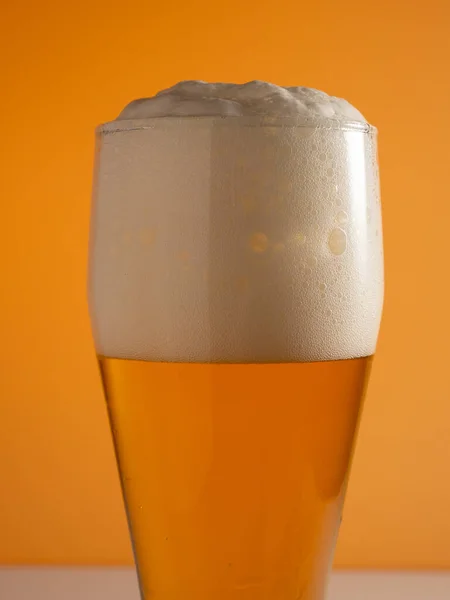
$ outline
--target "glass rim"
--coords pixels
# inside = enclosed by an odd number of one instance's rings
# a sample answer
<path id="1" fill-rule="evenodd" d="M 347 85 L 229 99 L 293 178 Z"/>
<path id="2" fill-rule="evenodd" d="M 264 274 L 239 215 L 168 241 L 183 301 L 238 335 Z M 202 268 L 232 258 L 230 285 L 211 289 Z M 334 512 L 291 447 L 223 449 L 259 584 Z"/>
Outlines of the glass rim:
<path id="1" fill-rule="evenodd" d="M 162 126 L 177 126 L 195 123 L 213 126 L 248 127 L 272 127 L 307 128 L 321 130 L 356 131 L 363 133 L 377 133 L 377 128 L 366 122 L 328 118 L 328 119 L 299 116 L 269 116 L 265 115 L 235 116 L 206 115 L 204 116 L 166 116 L 137 119 L 125 119 L 106 122 L 96 127 L 95 131 L 97 135 L 138 130 L 155 129 Z"/>

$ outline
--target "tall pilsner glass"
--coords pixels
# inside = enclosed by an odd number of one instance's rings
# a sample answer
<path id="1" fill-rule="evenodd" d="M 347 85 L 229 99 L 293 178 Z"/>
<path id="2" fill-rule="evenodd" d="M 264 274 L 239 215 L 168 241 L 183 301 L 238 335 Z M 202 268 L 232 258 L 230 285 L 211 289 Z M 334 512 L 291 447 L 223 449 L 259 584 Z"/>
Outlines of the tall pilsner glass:
<path id="1" fill-rule="evenodd" d="M 89 300 L 94 337 L 105 391 L 143 600 L 323 600 L 333 556 L 361 406 L 379 329 L 383 292 L 382 240 L 375 129 L 364 123 L 304 120 L 295 117 L 170 117 L 117 121 L 99 127 L 91 230 Z"/>

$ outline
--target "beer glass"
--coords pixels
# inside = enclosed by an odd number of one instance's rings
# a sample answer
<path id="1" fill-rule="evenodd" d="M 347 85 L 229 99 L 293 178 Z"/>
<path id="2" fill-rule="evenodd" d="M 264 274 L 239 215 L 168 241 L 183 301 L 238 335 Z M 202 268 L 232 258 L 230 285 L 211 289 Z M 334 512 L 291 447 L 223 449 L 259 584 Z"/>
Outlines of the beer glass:
<path id="1" fill-rule="evenodd" d="M 365 123 L 310 118 L 249 116 L 227 118 L 207 117 L 168 117 L 118 121 L 98 127 L 90 254 L 89 302 L 95 344 L 100 365 L 143 600 L 323 600 L 337 536 L 360 411 L 379 328 L 383 293 L 382 237 L 375 129 Z"/>

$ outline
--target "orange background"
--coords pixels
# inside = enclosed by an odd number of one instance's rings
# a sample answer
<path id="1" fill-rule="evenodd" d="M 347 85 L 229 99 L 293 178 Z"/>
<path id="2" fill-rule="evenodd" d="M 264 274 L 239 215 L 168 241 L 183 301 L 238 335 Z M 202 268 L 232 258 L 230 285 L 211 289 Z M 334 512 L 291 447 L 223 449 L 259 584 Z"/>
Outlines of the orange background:
<path id="1" fill-rule="evenodd" d="M 2 129 L 0 328 L 1 332 L 0 425 L 0 563 L 130 563 L 131 555 L 103 400 L 89 328 L 85 291 L 94 125 L 114 117 L 128 100 L 150 94 L 181 79 L 230 80 L 267 79 L 284 85 L 307 84 L 350 99 L 379 128 L 387 276 L 387 293 L 381 338 L 360 435 L 337 558 L 338 566 L 450 567 L 450 389 L 449 368 L 450 304 L 448 278 L 450 204 L 449 200 L 450 12 L 447 0 L 352 0 L 312 2 L 171 1 L 166 9 L 148 0 L 122 3 L 83 0 L 72 4 L 54 0 L 9 2 L 1 24 Z"/>

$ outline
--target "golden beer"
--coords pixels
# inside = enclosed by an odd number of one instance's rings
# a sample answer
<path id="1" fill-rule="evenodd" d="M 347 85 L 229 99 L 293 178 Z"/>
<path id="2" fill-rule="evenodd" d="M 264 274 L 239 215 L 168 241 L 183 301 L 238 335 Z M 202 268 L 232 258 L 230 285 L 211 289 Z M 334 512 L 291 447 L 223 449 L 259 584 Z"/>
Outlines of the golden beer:
<path id="1" fill-rule="evenodd" d="M 323 600 L 337 536 L 355 436 L 370 365 L 376 346 L 383 299 L 383 254 L 375 130 L 346 102 L 306 88 L 280 88 L 257 81 L 241 86 L 187 82 L 150 99 L 128 105 L 116 121 L 98 127 L 90 251 L 89 304 L 94 339 L 103 380 L 143 600 Z"/>
<path id="2" fill-rule="evenodd" d="M 343 498 L 366 378 L 370 367 L 371 358 L 325 362 L 281 364 L 208 364 L 156 363 L 99 357 L 142 590 L 143 598 L 201 600 L 251 600 L 288 598 L 310 600 L 320 597 L 324 587 L 340 522 Z"/>

